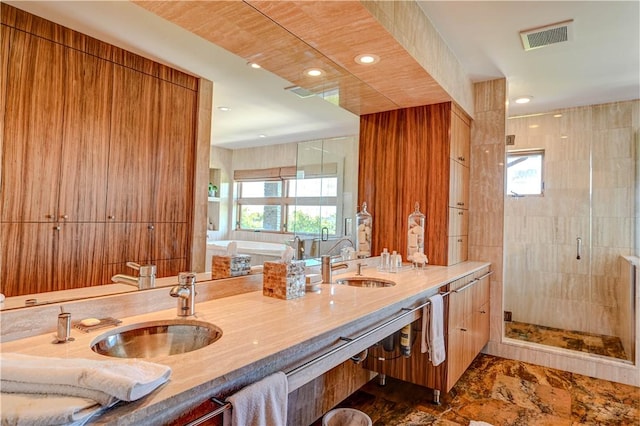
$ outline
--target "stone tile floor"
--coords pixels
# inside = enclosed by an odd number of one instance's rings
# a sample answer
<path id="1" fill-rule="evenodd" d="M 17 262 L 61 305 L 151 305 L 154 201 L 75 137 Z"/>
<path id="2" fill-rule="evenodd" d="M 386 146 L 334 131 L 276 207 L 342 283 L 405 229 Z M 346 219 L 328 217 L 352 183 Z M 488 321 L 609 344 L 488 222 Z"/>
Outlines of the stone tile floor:
<path id="1" fill-rule="evenodd" d="M 440 406 L 433 404 L 432 390 L 388 377 L 385 387 L 378 386 L 378 378 L 374 379 L 344 401 L 339 406 L 356 408 L 368 414 L 376 426 L 404 426 L 427 425 L 449 426 L 468 425 L 471 420 L 486 422 L 496 426 L 516 425 L 520 426 L 605 425 L 640 425 L 640 388 L 615 383 L 517 361 L 480 354 L 449 394 L 442 396 Z M 322 425 L 319 419 L 313 426 Z"/>

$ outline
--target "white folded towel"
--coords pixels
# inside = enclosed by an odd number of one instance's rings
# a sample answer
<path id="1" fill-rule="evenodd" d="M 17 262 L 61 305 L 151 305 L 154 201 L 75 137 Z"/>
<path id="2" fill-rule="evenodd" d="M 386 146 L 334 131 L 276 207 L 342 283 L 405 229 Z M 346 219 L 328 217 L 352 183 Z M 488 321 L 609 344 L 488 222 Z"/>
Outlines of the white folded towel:
<path id="1" fill-rule="evenodd" d="M 444 335 L 444 311 L 443 298 L 439 293 L 429 298 L 430 304 L 423 308 L 422 324 L 423 336 L 421 344 L 421 353 L 429 352 L 429 358 L 434 366 L 441 364 L 446 358 L 446 353 Z"/>
<path id="2" fill-rule="evenodd" d="M 3 425 L 28 426 L 49 426 L 54 425 L 83 424 L 102 409 L 101 405 L 90 399 L 57 395 L 35 395 L 4 393 L 4 387 L 0 397 L 0 406 L 2 407 L 1 420 Z"/>
<path id="3" fill-rule="evenodd" d="M 38 394 L 44 390 L 48 393 L 62 394 L 100 399 L 100 402 L 109 402 L 104 395 L 96 394 L 97 391 L 119 400 L 132 401 L 145 396 L 167 381 L 172 370 L 167 366 L 134 359 L 124 359 L 103 361 L 86 359 L 68 359 L 32 356 L 13 353 L 1 353 L 0 358 L 0 384 L 2 392 L 5 392 L 5 383 L 8 387 L 19 386 L 20 392 Z"/>
<path id="4" fill-rule="evenodd" d="M 287 419 L 288 383 L 286 375 L 282 372 L 278 372 L 246 387 L 241 390 L 227 399 L 232 404 L 231 417 L 231 422 L 232 426 L 264 426 L 287 425 Z"/>
<path id="5" fill-rule="evenodd" d="M 472 421 L 474 420 L 470 421 L 469 426 L 493 426 L 492 424 L 482 421 Z"/>

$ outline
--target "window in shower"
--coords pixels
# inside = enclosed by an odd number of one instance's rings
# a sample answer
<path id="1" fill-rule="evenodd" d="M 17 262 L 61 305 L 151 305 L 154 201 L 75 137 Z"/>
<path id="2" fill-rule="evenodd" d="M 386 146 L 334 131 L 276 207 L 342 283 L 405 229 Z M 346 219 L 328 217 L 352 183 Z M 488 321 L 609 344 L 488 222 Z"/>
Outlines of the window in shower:
<path id="1" fill-rule="evenodd" d="M 515 197 L 537 195 L 542 195 L 544 190 L 543 170 L 544 158 L 544 150 L 521 150 L 519 151 L 509 151 L 507 154 L 507 195 Z"/>

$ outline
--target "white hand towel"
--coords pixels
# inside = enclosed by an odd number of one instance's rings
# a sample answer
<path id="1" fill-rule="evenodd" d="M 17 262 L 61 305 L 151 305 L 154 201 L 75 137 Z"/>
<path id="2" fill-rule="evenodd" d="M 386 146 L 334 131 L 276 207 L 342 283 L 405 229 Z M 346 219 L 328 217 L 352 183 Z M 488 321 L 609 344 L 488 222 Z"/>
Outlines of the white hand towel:
<path id="1" fill-rule="evenodd" d="M 101 406 L 91 399 L 56 395 L 34 395 L 7 393 L 2 392 L 0 396 L 0 404 L 2 408 L 1 419 L 3 425 L 27 426 L 42 426 L 76 424 L 81 424 L 101 410 Z"/>
<path id="2" fill-rule="evenodd" d="M 493 426 L 492 424 L 482 421 L 472 421 L 474 420 L 470 421 L 469 426 Z"/>
<path id="3" fill-rule="evenodd" d="M 4 386 L 5 381 L 19 382 L 24 383 L 21 392 L 26 392 L 30 389 L 28 385 L 33 385 L 31 393 L 40 393 L 40 385 L 65 385 L 74 387 L 74 396 L 81 396 L 83 388 L 92 391 L 85 397 L 90 398 L 95 395 L 95 391 L 100 391 L 122 401 L 133 401 L 145 396 L 167 381 L 171 373 L 171 369 L 167 366 L 139 360 L 114 360 L 102 361 L 86 359 L 68 359 L 32 356 L 13 353 L 2 353 L 0 357 L 0 385 Z M 60 391 L 55 393 L 61 394 L 66 388 L 60 386 Z"/>
<path id="4" fill-rule="evenodd" d="M 434 366 L 440 365 L 446 358 L 446 353 L 444 337 L 444 311 L 443 298 L 439 293 L 429 298 L 430 304 L 424 307 L 422 321 L 423 338 L 421 344 L 421 353 L 429 352 L 429 358 Z"/>
<path id="5" fill-rule="evenodd" d="M 227 399 L 232 404 L 231 417 L 231 422 L 232 426 L 266 426 L 287 425 L 288 382 L 285 373 L 278 372 L 246 387 L 241 390 Z"/>

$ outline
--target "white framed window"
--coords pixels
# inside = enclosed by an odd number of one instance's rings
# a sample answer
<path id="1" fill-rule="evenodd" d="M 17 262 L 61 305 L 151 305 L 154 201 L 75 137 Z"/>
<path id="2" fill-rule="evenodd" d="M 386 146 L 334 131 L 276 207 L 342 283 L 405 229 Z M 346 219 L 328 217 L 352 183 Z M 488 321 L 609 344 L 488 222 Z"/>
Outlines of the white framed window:
<path id="1" fill-rule="evenodd" d="M 523 196 L 541 196 L 544 192 L 544 150 L 539 149 L 527 150 L 509 151 L 507 154 L 507 174 L 506 191 L 507 195 L 516 197 Z"/>
<path id="2" fill-rule="evenodd" d="M 341 199 L 340 180 L 337 173 L 323 175 L 308 175 L 304 178 L 304 173 L 298 176 L 289 168 L 237 171 L 234 174 L 236 187 L 236 229 L 240 230 L 305 234 L 315 235 L 319 233 L 329 236 L 336 236 L 342 230 L 339 229 L 341 207 L 338 203 Z"/>

